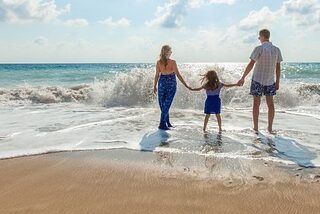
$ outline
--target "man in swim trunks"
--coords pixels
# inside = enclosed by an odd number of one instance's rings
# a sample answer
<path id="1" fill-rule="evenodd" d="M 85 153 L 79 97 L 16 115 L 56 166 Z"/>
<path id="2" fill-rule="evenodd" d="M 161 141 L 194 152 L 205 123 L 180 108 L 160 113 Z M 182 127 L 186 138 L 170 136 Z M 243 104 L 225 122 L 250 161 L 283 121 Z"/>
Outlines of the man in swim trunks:
<path id="1" fill-rule="evenodd" d="M 275 113 L 273 96 L 276 95 L 276 91 L 279 89 L 280 79 L 280 73 L 281 69 L 280 65 L 281 61 L 283 61 L 280 49 L 272 44 L 269 40 L 270 36 L 270 30 L 264 29 L 259 32 L 259 38 L 261 45 L 257 46 L 253 51 L 250 57 L 250 61 L 246 68 L 244 73 L 242 77 L 238 82 L 239 85 L 243 85 L 246 77 L 254 66 L 254 69 L 251 84 L 250 93 L 253 97 L 253 117 L 254 131 L 258 132 L 259 108 L 260 108 L 261 96 L 265 94 L 268 108 L 268 126 L 267 130 L 271 133 L 273 132 L 272 126 Z"/>

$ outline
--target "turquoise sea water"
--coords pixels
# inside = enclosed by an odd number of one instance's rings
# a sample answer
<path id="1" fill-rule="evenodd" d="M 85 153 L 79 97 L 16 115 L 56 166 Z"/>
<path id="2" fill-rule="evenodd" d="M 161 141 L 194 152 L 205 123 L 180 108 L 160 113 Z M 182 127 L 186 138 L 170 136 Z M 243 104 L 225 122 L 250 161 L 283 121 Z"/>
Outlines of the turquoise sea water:
<path id="1" fill-rule="evenodd" d="M 32 85 L 63 85 L 67 86 L 85 83 L 90 83 L 96 79 L 110 78 L 110 76 L 120 73 L 126 73 L 131 71 L 134 69 L 138 70 L 141 69 L 150 69 L 150 72 L 153 72 L 154 64 L 150 63 L 126 63 L 116 64 L 110 63 L 108 64 L 0 64 L 0 87 L 12 87 L 24 84 L 25 83 Z M 282 68 L 282 79 L 311 83 L 320 83 L 320 63 L 283 63 Z M 245 63 L 218 63 L 216 64 L 222 67 L 228 67 L 229 71 L 235 70 L 236 75 L 243 70 Z M 189 66 L 195 66 L 204 64 L 181 64 L 182 72 Z"/>

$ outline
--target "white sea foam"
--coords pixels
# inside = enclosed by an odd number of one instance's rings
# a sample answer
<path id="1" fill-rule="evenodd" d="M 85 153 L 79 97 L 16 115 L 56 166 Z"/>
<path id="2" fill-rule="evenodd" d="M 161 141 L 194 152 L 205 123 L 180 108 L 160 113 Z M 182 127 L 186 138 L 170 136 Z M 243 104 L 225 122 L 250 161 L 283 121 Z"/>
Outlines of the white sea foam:
<path id="1" fill-rule="evenodd" d="M 120 73 L 101 79 L 97 79 L 91 84 L 77 85 L 73 87 L 59 86 L 40 86 L 26 85 L 18 87 L 0 89 L 0 158 L 5 158 L 54 152 L 108 149 L 122 148 L 126 149 L 161 152 L 171 154 L 176 153 L 209 157 L 251 160 L 255 159 L 278 162 L 285 164 L 296 164 L 307 167 L 320 167 L 319 126 L 319 117 L 320 85 L 316 83 L 302 83 L 283 81 L 275 99 L 277 109 L 275 121 L 276 136 L 271 136 L 263 132 L 261 136 L 256 136 L 251 130 L 251 106 L 252 98 L 248 95 L 250 83 L 249 79 L 244 86 L 223 90 L 222 94 L 223 108 L 222 114 L 224 131 L 220 141 L 216 132 L 216 125 L 213 118 L 210 122 L 211 134 L 204 136 L 202 132 L 203 104 L 205 97 L 204 92 L 191 92 L 179 84 L 178 89 L 171 112 L 172 121 L 177 127 L 170 132 L 161 132 L 157 130 L 159 111 L 156 98 L 152 93 L 154 69 L 134 69 L 129 72 Z M 200 74 L 209 69 L 208 65 L 202 64 L 195 66 L 189 64 L 182 66 L 181 73 L 192 87 L 199 86 Z M 222 81 L 228 83 L 236 82 L 240 75 L 240 70 L 234 70 L 227 67 L 222 68 L 213 66 L 217 70 Z M 266 128 L 266 114 L 265 105 L 262 105 L 260 120 L 262 129 Z"/>
<path id="2" fill-rule="evenodd" d="M 10 103 L 14 102 L 21 103 L 45 103 L 78 102 L 108 107 L 131 107 L 136 106 L 147 107 L 156 103 L 156 97 L 152 94 L 154 71 L 149 69 L 134 69 L 130 72 L 126 73 L 120 73 L 114 76 L 104 79 L 98 79 L 92 84 L 79 85 L 68 88 L 60 86 L 34 86 L 26 85 L 22 87 L 6 89 L 7 88 L 0 89 L 0 103 Z M 277 96 L 275 98 L 277 106 L 284 108 L 293 108 L 301 106 L 317 106 L 320 101 L 320 84 L 314 83 L 303 83 L 283 82 Z M 222 95 L 222 100 L 224 105 L 236 108 L 247 107 L 251 106 L 251 97 L 248 95 L 250 82 L 249 79 L 243 87 L 237 87 L 223 90 Z M 192 92 L 180 85 L 175 98 L 174 107 L 193 109 L 200 109 L 203 107 L 204 93 L 198 92 Z M 200 73 L 202 73 L 209 68 L 205 69 L 183 70 L 182 73 L 185 77 L 186 81 L 192 86 L 199 86 Z M 215 67 L 221 77 L 221 81 L 228 83 L 235 83 L 239 77 L 239 74 L 235 74 L 220 67 Z"/>
<path id="3" fill-rule="evenodd" d="M 319 134 L 315 132 L 320 120 L 312 117 L 282 113 L 278 113 L 274 124 L 278 134 L 275 136 L 262 132 L 262 136 L 257 137 L 251 130 L 251 114 L 247 111 L 224 109 L 223 116 L 224 131 L 221 138 L 221 144 L 217 143 L 218 138 L 215 121 L 210 121 L 210 134 L 204 135 L 201 130 L 203 115 L 199 110 L 180 109 L 176 108 L 172 110 L 172 120 L 176 126 L 172 131 L 162 132 L 157 130 L 159 111 L 155 106 L 146 108 L 133 108 L 115 107 L 111 108 L 99 107 L 91 105 L 71 103 L 46 104 L 26 105 L 20 108 L 0 107 L 1 116 L 0 145 L 0 158 L 5 158 L 46 153 L 52 152 L 109 149 L 121 148 L 148 151 L 160 151 L 172 153 L 189 154 L 208 156 L 219 158 L 244 159 L 249 160 L 253 159 L 280 162 L 284 164 L 296 164 L 308 167 L 320 166 L 320 152 L 318 144 Z M 266 114 L 262 112 L 261 123 L 265 123 Z M 292 123 L 298 119 L 299 123 Z M 32 114 L 29 112 L 38 112 Z"/>

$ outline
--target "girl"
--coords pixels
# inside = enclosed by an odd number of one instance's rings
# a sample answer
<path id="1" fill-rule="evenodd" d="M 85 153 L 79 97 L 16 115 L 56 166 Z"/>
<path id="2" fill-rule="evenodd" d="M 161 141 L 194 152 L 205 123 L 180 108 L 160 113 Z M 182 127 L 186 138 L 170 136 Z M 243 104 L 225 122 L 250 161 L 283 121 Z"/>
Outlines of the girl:
<path id="1" fill-rule="evenodd" d="M 211 70 L 205 74 L 201 80 L 201 82 L 202 86 L 198 88 L 192 88 L 189 90 L 195 91 L 199 91 L 203 89 L 205 89 L 206 90 L 207 98 L 205 102 L 204 112 L 206 115 L 204 121 L 203 131 L 205 132 L 207 127 L 208 121 L 210 117 L 210 114 L 215 114 L 216 116 L 219 128 L 219 133 L 222 131 L 221 126 L 221 118 L 220 114 L 221 110 L 221 105 L 220 92 L 223 87 L 229 87 L 238 86 L 238 84 L 225 84 L 220 82 L 216 72 L 217 71 Z"/>
<path id="2" fill-rule="evenodd" d="M 177 86 L 176 77 L 177 77 L 185 87 L 189 88 L 181 75 L 179 71 L 175 60 L 170 59 L 172 52 L 171 47 L 165 44 L 161 49 L 160 58 L 157 62 L 156 67 L 156 71 L 154 81 L 154 88 L 153 90 L 156 95 L 157 91 L 157 84 L 158 86 L 158 99 L 161 112 L 160 120 L 159 129 L 164 130 L 169 130 L 172 126 L 169 119 L 169 111 L 176 92 L 176 84 Z"/>

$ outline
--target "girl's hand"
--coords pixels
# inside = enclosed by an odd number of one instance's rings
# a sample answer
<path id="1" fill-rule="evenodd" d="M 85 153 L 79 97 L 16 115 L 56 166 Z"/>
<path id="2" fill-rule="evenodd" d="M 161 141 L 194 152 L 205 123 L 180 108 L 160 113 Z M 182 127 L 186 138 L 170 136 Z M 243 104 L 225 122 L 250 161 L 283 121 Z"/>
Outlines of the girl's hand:
<path id="1" fill-rule="evenodd" d="M 157 87 L 154 87 L 153 92 L 156 96 L 157 93 Z"/>

